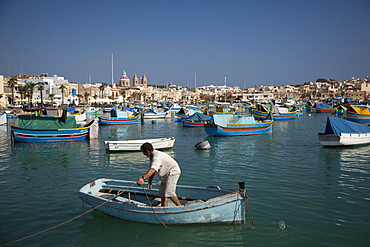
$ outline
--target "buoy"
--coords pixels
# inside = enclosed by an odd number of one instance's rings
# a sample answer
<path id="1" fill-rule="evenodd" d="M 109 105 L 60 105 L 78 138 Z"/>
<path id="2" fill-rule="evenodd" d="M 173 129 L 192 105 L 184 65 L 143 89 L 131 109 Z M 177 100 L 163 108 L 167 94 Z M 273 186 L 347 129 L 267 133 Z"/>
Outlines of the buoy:
<path id="1" fill-rule="evenodd" d="M 152 120 L 152 124 L 156 124 L 156 120 Z"/>
<path id="2" fill-rule="evenodd" d="M 279 221 L 279 227 L 282 231 L 283 230 L 286 228 L 285 223 L 284 221 Z"/>
<path id="3" fill-rule="evenodd" d="M 113 138 L 113 136 L 108 136 L 108 138 Z"/>

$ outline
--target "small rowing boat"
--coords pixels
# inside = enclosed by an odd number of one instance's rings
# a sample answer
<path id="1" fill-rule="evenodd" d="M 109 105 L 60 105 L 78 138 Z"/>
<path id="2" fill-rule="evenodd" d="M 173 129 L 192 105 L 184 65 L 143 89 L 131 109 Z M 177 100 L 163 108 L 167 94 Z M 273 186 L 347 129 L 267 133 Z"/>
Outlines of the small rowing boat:
<path id="1" fill-rule="evenodd" d="M 140 149 L 141 145 L 147 142 L 151 143 L 155 149 L 159 150 L 162 149 L 166 149 L 174 147 L 175 139 L 174 137 L 170 137 L 168 138 L 164 138 L 144 139 L 129 140 L 119 141 L 104 141 L 104 145 L 106 150 L 109 151 L 140 151 Z"/>
<path id="2" fill-rule="evenodd" d="M 245 224 L 246 194 L 244 186 L 244 182 L 239 182 L 239 189 L 222 189 L 217 186 L 207 187 L 182 186 L 178 185 L 176 191 L 182 206 L 176 206 L 169 199 L 169 206 L 164 207 L 160 206 L 160 198 L 157 197 L 159 185 L 153 184 L 152 190 L 148 191 L 143 189 L 146 185 L 143 187 L 134 186 L 136 182 L 108 179 L 101 178 L 94 181 L 83 186 L 79 191 L 79 196 L 82 201 L 102 212 L 108 215 L 124 220 L 144 223 L 174 225 L 195 224 Z"/>

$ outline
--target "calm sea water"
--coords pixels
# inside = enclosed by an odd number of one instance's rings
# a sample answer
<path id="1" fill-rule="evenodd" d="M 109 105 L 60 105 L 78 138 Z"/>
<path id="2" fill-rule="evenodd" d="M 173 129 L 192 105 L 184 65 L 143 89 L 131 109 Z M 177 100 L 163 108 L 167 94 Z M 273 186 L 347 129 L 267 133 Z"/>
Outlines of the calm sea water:
<path id="1" fill-rule="evenodd" d="M 0 244 L 19 239 L 49 228 L 73 218 L 87 211 L 90 207 L 84 207 L 78 196 L 79 188 L 91 181 L 101 177 L 136 181 L 146 170 L 148 159 L 139 152 L 125 153 L 106 153 L 102 141 L 175 136 L 177 140 L 172 151 L 166 151 L 177 160 L 183 172 L 178 184 L 200 186 L 217 185 L 223 188 L 237 188 L 237 182 L 245 181 L 255 227 L 250 227 L 249 216 L 246 226 L 172 226 L 168 229 L 160 225 L 141 224 L 123 221 L 95 211 L 55 229 L 11 245 L 18 246 L 205 246 L 370 246 L 370 145 L 345 148 L 323 148 L 317 138 L 317 133 L 324 131 L 327 114 L 305 114 L 296 120 L 276 121 L 273 126 L 273 133 L 268 135 L 219 138 L 207 136 L 202 128 L 186 128 L 170 119 L 152 121 L 147 119 L 143 125 L 131 126 L 101 126 L 98 140 L 67 143 L 19 143 L 11 144 L 9 126 L 0 126 Z M 213 147 L 207 151 L 192 149 L 196 143 L 207 139 Z M 285 222 L 285 229 L 279 228 L 279 221 Z"/>

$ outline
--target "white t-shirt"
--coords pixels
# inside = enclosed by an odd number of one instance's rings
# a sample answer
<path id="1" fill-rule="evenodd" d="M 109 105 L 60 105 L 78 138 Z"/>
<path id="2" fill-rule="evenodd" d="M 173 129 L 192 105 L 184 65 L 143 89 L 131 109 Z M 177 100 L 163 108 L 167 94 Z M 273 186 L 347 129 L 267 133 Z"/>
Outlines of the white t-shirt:
<path id="1" fill-rule="evenodd" d="M 160 180 L 164 180 L 165 179 L 170 175 L 182 174 L 179 166 L 177 162 L 171 157 L 167 154 L 157 150 L 153 150 L 152 158 L 151 156 L 150 158 L 150 162 L 149 167 L 154 169 Z"/>

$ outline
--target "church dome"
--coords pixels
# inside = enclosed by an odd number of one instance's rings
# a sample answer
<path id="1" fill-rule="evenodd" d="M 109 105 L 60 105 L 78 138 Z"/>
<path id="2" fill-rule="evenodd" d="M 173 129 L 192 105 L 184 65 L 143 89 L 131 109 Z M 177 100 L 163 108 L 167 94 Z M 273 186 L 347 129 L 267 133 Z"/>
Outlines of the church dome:
<path id="1" fill-rule="evenodd" d="M 125 71 L 124 70 L 122 77 L 121 75 L 120 80 L 129 80 L 128 76 L 127 76 Z"/>

